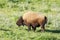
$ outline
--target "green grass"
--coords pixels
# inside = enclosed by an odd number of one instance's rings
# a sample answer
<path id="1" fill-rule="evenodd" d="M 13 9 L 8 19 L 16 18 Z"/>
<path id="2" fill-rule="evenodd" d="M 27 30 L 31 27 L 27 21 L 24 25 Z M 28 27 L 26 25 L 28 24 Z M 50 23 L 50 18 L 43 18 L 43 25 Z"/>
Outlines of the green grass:
<path id="1" fill-rule="evenodd" d="M 56 14 L 53 15 L 53 16 L 50 13 L 49 14 L 47 14 L 47 17 L 48 17 L 48 23 L 47 23 L 45 32 L 42 32 L 40 31 L 40 28 L 37 28 L 35 33 L 35 32 L 32 30 L 29 33 L 27 29 L 28 29 L 27 26 L 21 26 L 19 27 L 16 25 L 16 22 L 18 19 L 24 13 L 22 12 L 22 14 L 20 13 L 18 14 L 17 12 L 8 12 L 8 13 L 4 13 L 4 11 L 3 12 L 1 11 L 1 13 L 0 13 L 0 40 L 60 40 L 60 27 L 59 27 L 59 17 L 56 18 Z M 8 13 L 11 13 L 10 15 Z M 21 14 L 19 15 L 19 14 Z M 57 22 L 57 24 L 56 23 Z M 8 15 L 7 15 L 8 14 Z M 46 14 L 45 14 L 46 15 Z M 58 15 L 59 16 L 59 15 Z M 56 20 L 57 19 L 57 20 Z M 56 22 L 55 22 L 56 21 Z M 56 25 L 55 25 L 56 24 Z"/>
<path id="2" fill-rule="evenodd" d="M 59 19 L 60 15 L 60 0 L 0 0 L 0 40 L 60 40 L 60 17 Z M 48 23 L 46 24 L 46 28 L 45 32 L 41 32 L 40 30 L 41 28 L 40 27 L 36 29 L 35 33 L 32 29 L 29 33 L 27 29 L 28 29 L 27 26 L 22 26 L 18 27 L 16 24 L 16 20 L 17 21 L 19 17 L 23 15 L 25 11 L 28 11 L 26 10 L 32 11 L 41 12 L 45 15 L 46 15 L 48 19 Z"/>

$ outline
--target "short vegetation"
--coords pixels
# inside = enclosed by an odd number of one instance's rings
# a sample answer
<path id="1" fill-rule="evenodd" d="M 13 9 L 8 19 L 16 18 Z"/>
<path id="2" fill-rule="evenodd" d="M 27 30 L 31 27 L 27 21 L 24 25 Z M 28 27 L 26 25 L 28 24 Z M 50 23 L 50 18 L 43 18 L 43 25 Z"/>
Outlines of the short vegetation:
<path id="1" fill-rule="evenodd" d="M 0 0 L 0 40 L 60 40 L 60 0 Z M 46 15 L 48 19 L 48 23 L 44 26 L 47 26 L 44 28 L 46 28 L 45 32 L 41 32 L 40 29 L 40 27 L 37 28 L 35 32 L 31 30 L 32 31 L 28 32 L 27 27 L 28 26 L 22 26 L 18 27 L 16 24 L 16 20 L 17 21 L 19 17 L 23 15 L 25 11 L 31 11 L 40 12 L 44 15 Z"/>

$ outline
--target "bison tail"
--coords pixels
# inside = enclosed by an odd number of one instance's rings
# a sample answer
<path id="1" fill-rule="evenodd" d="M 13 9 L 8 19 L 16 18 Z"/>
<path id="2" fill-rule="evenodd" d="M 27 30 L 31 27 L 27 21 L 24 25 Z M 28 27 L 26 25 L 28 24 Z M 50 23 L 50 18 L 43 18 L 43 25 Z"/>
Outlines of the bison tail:
<path id="1" fill-rule="evenodd" d="M 47 17 L 45 15 L 45 23 L 47 23 Z"/>

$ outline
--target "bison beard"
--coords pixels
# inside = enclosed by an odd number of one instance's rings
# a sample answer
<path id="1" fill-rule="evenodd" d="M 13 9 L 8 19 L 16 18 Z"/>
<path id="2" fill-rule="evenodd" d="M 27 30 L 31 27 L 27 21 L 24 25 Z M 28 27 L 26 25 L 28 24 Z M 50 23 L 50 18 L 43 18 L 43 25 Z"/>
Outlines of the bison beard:
<path id="1" fill-rule="evenodd" d="M 45 25 L 47 23 L 47 17 L 46 16 L 39 16 L 39 14 L 36 16 L 36 14 L 32 15 L 33 14 L 31 11 L 30 13 L 27 12 L 29 14 L 25 14 L 26 16 L 23 15 L 23 16 L 20 17 L 19 20 L 16 23 L 18 26 L 25 25 L 28 26 L 28 31 L 30 31 L 32 26 L 32 29 L 35 31 L 36 30 L 36 27 L 38 27 L 41 26 L 41 31 L 44 31 L 45 30 Z M 39 16 L 38 18 L 40 19 L 36 20 L 35 24 L 33 21 L 29 20 L 30 15 L 31 17 L 34 17 L 32 19 L 35 17 L 36 18 L 38 16 Z M 27 17 L 29 15 L 29 17 Z M 24 19 L 24 18 L 26 18 Z M 30 13 L 31 13 L 31 14 Z M 28 20 L 28 21 L 27 20 Z M 35 20 L 34 20 L 35 21 Z M 38 20 L 39 20 L 39 21 Z M 42 21 L 42 22 L 41 22 Z"/>

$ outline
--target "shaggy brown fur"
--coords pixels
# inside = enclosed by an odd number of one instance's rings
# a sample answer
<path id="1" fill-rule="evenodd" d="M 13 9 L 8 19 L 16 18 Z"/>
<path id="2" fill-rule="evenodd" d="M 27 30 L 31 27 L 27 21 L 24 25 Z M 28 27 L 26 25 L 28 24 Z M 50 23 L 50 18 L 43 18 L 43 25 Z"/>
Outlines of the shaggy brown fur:
<path id="1" fill-rule="evenodd" d="M 35 31 L 37 26 L 41 26 L 41 30 L 44 31 L 45 29 L 45 25 L 47 22 L 47 17 L 43 15 L 39 14 L 35 12 L 26 12 L 17 22 L 16 24 L 19 26 L 24 24 L 28 26 L 28 30 L 31 30 L 31 25 L 34 31 Z M 23 20 L 23 21 L 22 22 L 22 20 Z"/>
<path id="2" fill-rule="evenodd" d="M 25 25 L 23 24 L 23 20 L 22 16 L 21 16 L 16 23 L 18 26 Z"/>

